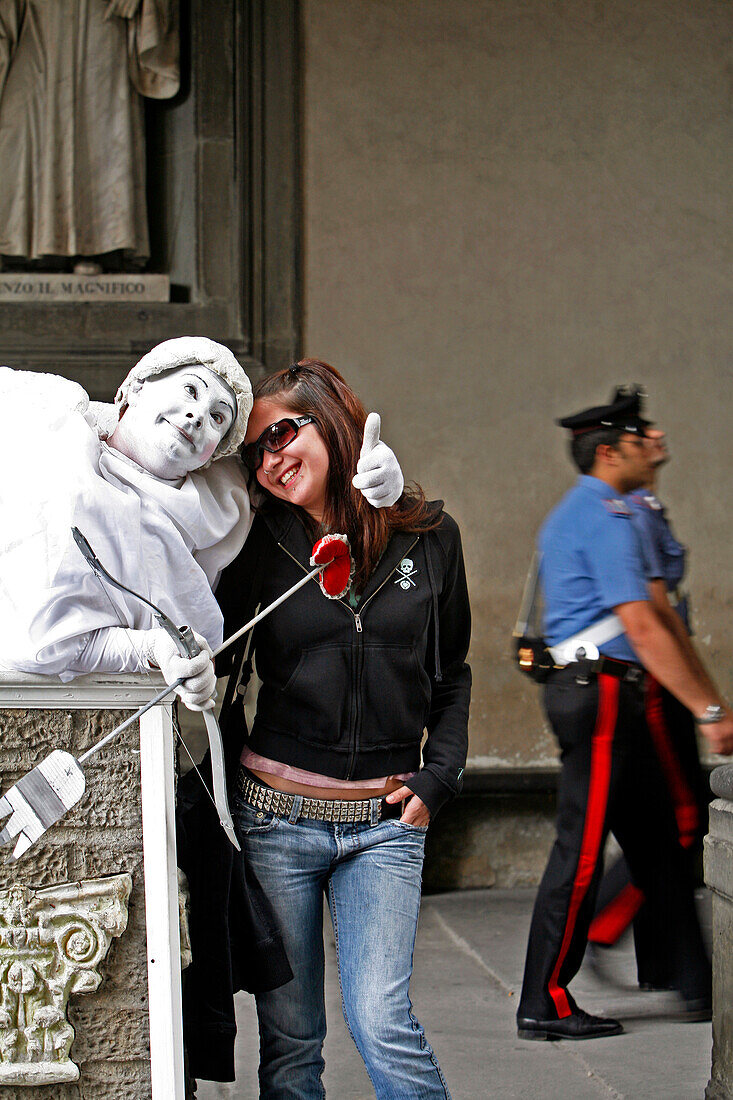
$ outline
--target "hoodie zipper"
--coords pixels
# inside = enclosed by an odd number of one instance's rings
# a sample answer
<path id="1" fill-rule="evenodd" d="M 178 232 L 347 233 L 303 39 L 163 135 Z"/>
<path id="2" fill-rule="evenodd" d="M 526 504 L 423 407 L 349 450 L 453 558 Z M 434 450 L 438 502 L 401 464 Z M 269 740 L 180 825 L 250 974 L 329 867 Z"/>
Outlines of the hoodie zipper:
<path id="1" fill-rule="evenodd" d="M 356 649 L 356 656 L 354 673 L 352 679 L 352 685 L 354 705 L 354 719 L 352 725 L 350 740 L 352 744 L 347 766 L 346 781 L 351 779 L 359 741 L 360 719 L 360 711 L 358 702 L 363 664 L 363 639 L 357 638 L 352 649 Z M 391 571 L 387 575 L 379 586 L 362 605 L 359 611 L 355 611 L 346 603 L 342 600 L 334 601 L 351 613 L 354 619 L 356 634 L 360 636 L 363 632 L 362 614 L 367 606 L 389 581 L 398 568 L 401 560 L 414 549 L 420 539 L 419 534 L 402 555 Z M 308 570 L 282 543 L 278 542 L 278 546 L 307 574 Z"/>
<path id="2" fill-rule="evenodd" d="M 357 638 L 358 645 L 357 649 L 354 688 L 354 719 L 352 733 L 352 746 L 347 765 L 346 779 L 351 780 L 360 739 L 361 709 L 358 704 L 360 693 L 363 664 L 363 642 L 361 638 Z M 399 567 L 399 560 L 379 586 L 362 605 L 358 612 L 349 607 L 347 609 L 353 613 L 357 635 L 361 635 L 363 631 L 362 616 L 365 609 L 392 577 Z M 413 542 L 401 556 L 400 561 L 410 553 L 419 540 L 418 535 Z"/>

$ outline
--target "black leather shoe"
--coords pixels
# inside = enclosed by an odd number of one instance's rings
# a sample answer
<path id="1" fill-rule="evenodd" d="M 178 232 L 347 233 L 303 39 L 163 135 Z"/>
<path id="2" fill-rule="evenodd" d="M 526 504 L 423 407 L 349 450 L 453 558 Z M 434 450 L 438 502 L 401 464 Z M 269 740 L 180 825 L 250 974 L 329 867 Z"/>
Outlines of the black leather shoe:
<path id="1" fill-rule="evenodd" d="M 684 999 L 681 1010 L 676 1014 L 675 1019 L 681 1022 L 706 1022 L 712 1020 L 712 1006 L 711 999 L 707 997 L 692 999 Z"/>
<path id="2" fill-rule="evenodd" d="M 563 1019 L 540 1020 L 523 1017 L 517 1017 L 518 1037 L 529 1040 L 585 1040 L 605 1037 L 623 1033 L 623 1028 L 620 1022 L 610 1018 L 594 1016 L 580 1009 Z"/>

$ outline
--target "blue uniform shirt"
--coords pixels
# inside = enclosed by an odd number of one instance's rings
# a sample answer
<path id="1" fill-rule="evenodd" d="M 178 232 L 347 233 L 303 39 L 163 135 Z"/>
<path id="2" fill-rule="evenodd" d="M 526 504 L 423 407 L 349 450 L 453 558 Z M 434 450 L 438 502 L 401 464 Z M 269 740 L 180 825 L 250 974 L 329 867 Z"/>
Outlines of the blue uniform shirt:
<path id="1" fill-rule="evenodd" d="M 628 494 L 626 498 L 634 513 L 634 522 L 640 534 L 649 567 L 649 577 L 653 579 L 663 578 L 668 592 L 673 592 L 682 581 L 686 566 L 686 549 L 673 535 L 663 507 L 656 497 L 648 489 L 640 488 Z M 675 606 L 689 632 L 689 613 L 686 599 L 683 599 Z"/>
<path id="2" fill-rule="evenodd" d="M 648 568 L 629 504 L 602 480 L 583 474 L 544 522 L 537 543 L 542 554 L 540 573 L 544 596 L 544 632 L 547 643 L 553 646 L 609 615 L 618 604 L 649 599 L 647 583 Z M 625 635 L 621 634 L 598 648 L 608 656 L 630 661 L 639 661 Z"/>

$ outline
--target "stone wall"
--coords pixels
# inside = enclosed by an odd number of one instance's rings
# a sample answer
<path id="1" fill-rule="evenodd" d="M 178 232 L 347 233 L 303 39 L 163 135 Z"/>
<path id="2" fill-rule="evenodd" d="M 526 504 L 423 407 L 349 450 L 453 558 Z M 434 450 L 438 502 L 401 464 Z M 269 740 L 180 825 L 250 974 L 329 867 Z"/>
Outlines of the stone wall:
<path id="1" fill-rule="evenodd" d="M 639 380 L 648 387 L 650 413 L 668 432 L 674 461 L 663 474 L 660 492 L 682 541 L 691 543 L 691 584 L 697 641 L 725 691 L 733 690 L 733 578 L 725 506 L 733 494 L 733 465 L 718 460 L 729 448 L 733 343 L 730 271 L 730 5 L 716 0 L 603 0 L 380 0 L 342 4 L 303 0 L 304 353 L 332 361 L 382 416 L 384 438 L 395 446 L 409 478 L 416 478 L 461 523 L 474 616 L 471 754 L 477 764 L 512 768 L 547 763 L 557 750 L 542 717 L 538 692 L 509 662 L 510 639 L 537 527 L 575 477 L 554 418 L 605 400 L 615 384 Z"/>
<path id="2" fill-rule="evenodd" d="M 149 1100 L 151 1095 L 147 1003 L 147 972 L 139 766 L 139 731 L 135 724 L 85 764 L 86 791 L 81 801 L 19 861 L 0 865 L 0 890 L 16 882 L 32 888 L 126 873 L 133 878 L 127 929 L 120 938 L 113 940 L 105 961 L 99 966 L 104 978 L 98 992 L 70 998 L 68 1017 L 76 1032 L 70 1058 L 81 1068 L 80 1081 L 28 1087 L 8 1086 L 0 1088 L 3 1100 L 96 1100 Z M 122 711 L 0 710 L 0 791 L 4 791 L 56 747 L 67 750 L 77 757 L 126 716 Z"/>
<path id="3" fill-rule="evenodd" d="M 424 893 L 436 893 L 448 890 L 494 887 L 507 888 L 536 885 L 542 876 L 548 851 L 554 839 L 556 776 L 554 772 L 543 773 L 533 782 L 507 782 L 508 777 L 498 770 L 488 777 L 472 770 L 466 774 L 466 790 L 446 806 L 431 825 L 427 839 L 423 883 Z M 522 772 L 512 778 L 521 778 Z"/>

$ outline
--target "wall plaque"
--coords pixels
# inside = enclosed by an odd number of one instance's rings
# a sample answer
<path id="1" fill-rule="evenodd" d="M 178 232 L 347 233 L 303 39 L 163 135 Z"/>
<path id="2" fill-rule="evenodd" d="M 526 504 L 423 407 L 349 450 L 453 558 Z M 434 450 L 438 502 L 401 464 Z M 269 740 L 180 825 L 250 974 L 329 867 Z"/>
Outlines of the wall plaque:
<path id="1" fill-rule="evenodd" d="M 0 272 L 0 303 L 43 303 L 70 304 L 93 301 L 99 303 L 140 302 L 168 302 L 170 295 L 170 279 L 168 275 L 154 274 L 104 274 L 96 275 Z"/>

